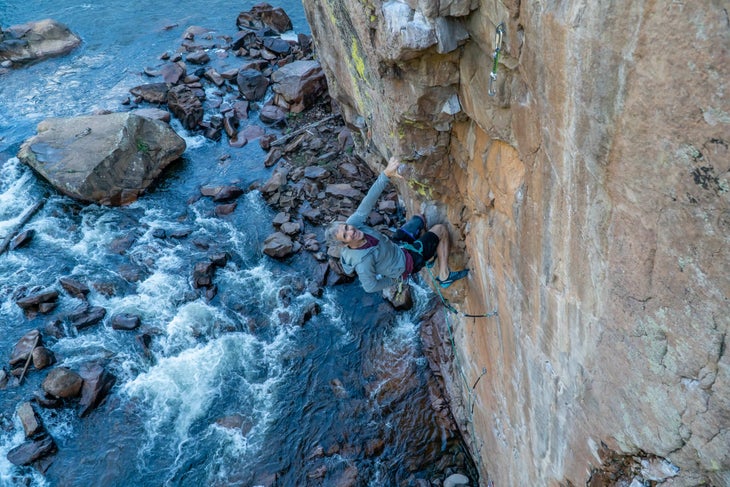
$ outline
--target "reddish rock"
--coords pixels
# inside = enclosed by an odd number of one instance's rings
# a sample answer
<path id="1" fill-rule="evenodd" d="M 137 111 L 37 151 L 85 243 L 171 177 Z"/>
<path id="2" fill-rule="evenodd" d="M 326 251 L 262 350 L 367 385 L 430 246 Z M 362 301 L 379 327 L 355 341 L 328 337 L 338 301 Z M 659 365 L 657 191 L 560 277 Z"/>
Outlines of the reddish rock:
<path id="1" fill-rule="evenodd" d="M 78 416 L 83 417 L 87 415 L 101 404 L 107 396 L 116 382 L 116 378 L 100 364 L 91 362 L 83 364 L 80 370 L 80 375 L 83 379 L 83 384 L 81 390 L 81 397 L 79 403 L 81 408 Z"/>
<path id="2" fill-rule="evenodd" d="M 297 113 L 314 105 L 327 90 L 327 84 L 324 72 L 318 61 L 296 61 L 282 67 L 272 74 L 273 91 L 282 97 L 290 106 L 292 112 Z"/>
<path id="3" fill-rule="evenodd" d="M 271 257 L 278 258 L 283 258 L 289 256 L 293 251 L 293 241 L 289 236 L 281 232 L 275 232 L 267 237 L 264 242 L 263 248 L 263 252 Z"/>
<path id="4" fill-rule="evenodd" d="M 290 19 L 284 10 L 279 7 L 273 7 L 267 3 L 260 3 L 253 6 L 250 11 L 241 12 L 237 19 L 236 24 L 239 28 L 244 29 L 259 30 L 266 27 L 270 28 L 280 34 L 292 29 L 292 24 Z"/>
<path id="5" fill-rule="evenodd" d="M 237 203 L 233 203 L 217 205 L 214 211 L 217 217 L 229 215 L 234 212 L 237 207 Z"/>
<path id="6" fill-rule="evenodd" d="M 71 321 L 71 326 L 72 326 L 79 330 L 92 326 L 100 322 L 106 316 L 106 308 L 95 306 L 86 308 L 74 313 L 69 317 Z"/>
<path id="7" fill-rule="evenodd" d="M 166 84 L 174 85 L 179 83 L 186 75 L 186 71 L 184 63 L 170 62 L 171 63 L 166 63 L 160 68 L 160 73 Z"/>
<path id="8" fill-rule="evenodd" d="M 287 117 L 287 113 L 279 107 L 272 105 L 266 105 L 260 110 L 259 117 L 262 122 L 269 124 L 277 124 L 281 123 L 285 121 Z"/>
<path id="9" fill-rule="evenodd" d="M 24 364 L 25 362 L 31 354 L 34 348 L 34 343 L 37 346 L 42 344 L 41 336 L 39 330 L 35 329 L 26 333 L 16 344 L 10 358 L 9 363 L 11 366 Z"/>
<path id="10" fill-rule="evenodd" d="M 169 89 L 167 83 L 153 83 L 136 86 L 130 89 L 131 94 L 149 103 L 159 104 L 166 103 Z"/>
<path id="11" fill-rule="evenodd" d="M 59 282 L 65 291 L 70 295 L 77 298 L 81 299 L 85 299 L 86 296 L 90 291 L 89 287 L 84 283 L 76 279 L 69 277 L 59 277 Z"/>
<path id="12" fill-rule="evenodd" d="M 50 371 L 42 383 L 42 387 L 45 392 L 51 396 L 62 399 L 76 397 L 79 395 L 83 382 L 82 377 L 78 374 L 65 367 L 59 367 Z"/>
<path id="13" fill-rule="evenodd" d="M 362 199 L 363 193 L 358 190 L 353 188 L 350 184 L 346 183 L 335 183 L 331 184 L 328 184 L 325 189 L 325 194 L 338 197 L 344 197 L 358 200 L 358 201 Z"/>
<path id="14" fill-rule="evenodd" d="M 203 107 L 200 100 L 192 89 L 185 85 L 177 85 L 169 90 L 167 97 L 167 103 L 170 110 L 180 121 L 185 128 L 190 130 L 198 128 L 198 126 L 203 119 L 204 113 Z"/>
<path id="15" fill-rule="evenodd" d="M 33 350 L 32 355 L 32 359 L 33 365 L 35 369 L 40 370 L 45 368 L 55 363 L 55 356 L 52 351 L 42 346 L 38 346 Z"/>
<path id="16" fill-rule="evenodd" d="M 210 61 L 210 57 L 206 51 L 202 50 L 197 50 L 186 55 L 186 61 L 192 64 L 198 64 L 200 65 L 208 63 Z"/>

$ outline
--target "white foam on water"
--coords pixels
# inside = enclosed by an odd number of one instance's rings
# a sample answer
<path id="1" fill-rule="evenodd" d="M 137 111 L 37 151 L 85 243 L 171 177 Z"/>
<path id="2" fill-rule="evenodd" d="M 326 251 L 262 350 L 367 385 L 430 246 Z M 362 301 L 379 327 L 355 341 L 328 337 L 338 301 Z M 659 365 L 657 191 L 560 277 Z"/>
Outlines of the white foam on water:
<path id="1" fill-rule="evenodd" d="M 148 436 L 144 450 L 140 452 L 140 461 L 144 464 L 146 460 L 146 453 L 153 452 L 157 455 L 165 448 L 177 458 L 176 463 L 182 460 L 180 450 L 183 443 L 190 442 L 194 445 L 207 439 L 214 431 L 209 426 L 203 429 L 203 433 L 191 434 L 191 427 L 199 421 L 205 419 L 214 403 L 218 401 L 247 408 L 243 413 L 253 419 L 254 427 L 245 440 L 241 439 L 226 443 L 237 451 L 248 451 L 252 444 L 250 439 L 254 434 L 261 435 L 267 425 L 276 414 L 272 392 L 282 377 L 281 370 L 274 362 L 278 362 L 283 346 L 279 343 L 267 344 L 260 342 L 253 336 L 242 333 L 232 333 L 210 341 L 206 344 L 187 349 L 174 356 L 162 357 L 148 370 L 122 386 L 120 394 L 127 396 L 129 400 L 138 402 L 139 410 L 146 414 L 145 423 Z M 222 397 L 226 379 L 235 381 L 235 397 Z M 212 424 L 215 419 L 207 418 Z"/>
<path id="2" fill-rule="evenodd" d="M 28 485 L 35 487 L 47 487 L 49 484 L 41 473 L 33 469 L 29 469 L 22 475 L 19 474 L 19 469 L 7 459 L 8 452 L 21 444 L 25 441 L 25 434 L 20 420 L 17 415 L 13 413 L 13 423 L 14 427 L 12 433 L 0 435 L 0 484 L 4 487 L 24 487 Z"/>
<path id="3" fill-rule="evenodd" d="M 32 186 L 33 178 L 31 170 L 23 170 L 20 161 L 14 157 L 8 160 L 0 169 L 0 240 L 4 239 L 7 234 L 18 224 L 22 215 L 31 205 L 32 200 L 29 189 Z"/>
<path id="4" fill-rule="evenodd" d="M 201 300 L 198 300 L 185 304 L 178 309 L 176 314 L 167 324 L 165 329 L 166 333 L 159 341 L 163 354 L 167 356 L 177 353 L 185 349 L 197 346 L 203 340 L 216 335 L 222 324 L 229 323 L 229 319 L 221 310 L 206 303 Z"/>
<path id="5" fill-rule="evenodd" d="M 201 134 L 193 134 L 183 127 L 181 123 L 178 119 L 173 117 L 169 124 L 175 131 L 186 143 L 186 150 L 193 150 L 204 146 L 208 144 L 214 143 Z"/>

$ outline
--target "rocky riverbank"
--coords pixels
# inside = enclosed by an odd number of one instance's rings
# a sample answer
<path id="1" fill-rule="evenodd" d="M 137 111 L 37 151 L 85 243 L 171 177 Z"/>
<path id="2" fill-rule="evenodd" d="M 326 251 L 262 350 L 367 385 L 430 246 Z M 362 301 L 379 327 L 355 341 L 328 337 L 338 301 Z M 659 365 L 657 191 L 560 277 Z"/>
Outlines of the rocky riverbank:
<path id="1" fill-rule="evenodd" d="M 204 185 L 189 203 L 205 197 L 212 201 L 216 218 L 224 219 L 235 210 L 238 198 L 257 189 L 277 214 L 271 223 L 271 233 L 262 240 L 262 253 L 283 262 L 302 262 L 314 272 L 280 293 L 283 302 L 304 291 L 320 297 L 324 287 L 350 282 L 353 278 L 342 273 L 336 253 L 329 252 L 323 239 L 323 224 L 349 216 L 374 180 L 375 172 L 353 151 L 353 138 L 328 94 L 326 83 L 307 36 L 288 37 L 284 34 L 291 26 L 282 10 L 261 4 L 238 16 L 239 33 L 228 35 L 198 27 L 188 28 L 179 47 L 160 56 L 160 64 L 143 69 L 152 82 L 132 88 L 129 97 L 121 100 L 120 110 L 168 122 L 174 117 L 190 132 L 227 144 L 231 153 L 250 143 L 258 143 L 267 153 L 261 164 L 272 169 L 270 178 L 244 188 L 236 179 L 216 186 Z M 113 314 L 86 299 L 91 289 L 109 297 L 123 292 L 124 283 L 90 281 L 79 275 L 64 275 L 44 288 L 19 288 L 14 291 L 15 301 L 29 321 L 41 317 L 47 325 L 30 331 L 17 342 L 7 370 L 0 371 L 0 388 L 22 388 L 26 376 L 48 372 L 40 388 L 28 401 L 19 402 L 15 412 L 23 424 L 26 441 L 7 454 L 11 463 L 46 471 L 58 449 L 35 408 L 71 408 L 85 418 L 112 393 L 116 380 L 104 363 L 94 361 L 71 367 L 57 366 L 52 346 L 57 339 L 100 326 L 108 326 L 120 333 L 134 333 L 141 353 L 150 355 L 150 345 L 160 331 L 151 329 L 134 313 Z M 201 240 L 194 245 L 210 252 L 190 269 L 188 299 L 212 300 L 217 296 L 216 271 L 226 266 L 232 256 L 217 251 L 214 244 Z M 416 485 L 465 485 L 465 477 L 457 472 L 474 472 L 464 453 L 428 451 L 412 463 L 413 471 L 437 462 L 439 471 L 432 479 Z M 405 217 L 394 189 L 384 195 L 369 221 L 387 233 Z M 427 394 L 445 436 L 459 436 L 440 383 L 432 377 Z M 325 445 L 311 454 L 312 479 L 323 478 L 327 472 L 326 459 L 359 451 L 360 445 Z M 321 310 L 316 303 L 304 310 L 287 309 L 279 315 L 282 322 L 303 326 Z M 130 220 L 128 235 L 111 243 L 108 252 L 123 255 L 133 245 L 141 230 Z M 144 268 L 122 265 L 118 270 L 128 284 L 144 279 Z M 185 240 L 191 232 L 155 230 L 154 237 L 163 241 Z M 364 485 L 356 470 L 348 469 L 336 485 Z M 60 296 L 76 299 L 79 306 L 69 313 L 57 311 Z M 22 232 L 9 251 L 20 250 L 34 238 L 32 232 Z M 370 441 L 366 449 L 369 456 L 379 455 L 385 447 L 383 439 Z M 393 314 L 393 308 L 380 307 L 384 316 Z M 221 418 L 222 425 L 236 419 Z M 98 186 L 86 190 L 98 194 Z M 434 348 L 424 341 L 424 350 Z M 273 96 L 265 98 L 270 86 Z"/>

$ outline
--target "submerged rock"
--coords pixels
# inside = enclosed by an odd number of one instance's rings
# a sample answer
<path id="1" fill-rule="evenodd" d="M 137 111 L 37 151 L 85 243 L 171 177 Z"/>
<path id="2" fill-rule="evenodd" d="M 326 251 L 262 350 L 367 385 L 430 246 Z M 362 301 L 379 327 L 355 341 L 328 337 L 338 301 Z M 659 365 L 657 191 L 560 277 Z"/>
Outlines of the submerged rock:
<path id="1" fill-rule="evenodd" d="M 18 154 L 19 159 L 30 166 L 62 193 L 82 201 L 114 206 L 127 204 L 136 200 L 170 163 L 180 157 L 186 148 L 185 141 L 167 124 L 130 113 L 111 113 L 113 114 L 48 119 L 38 124 L 38 134 L 24 142 Z"/>

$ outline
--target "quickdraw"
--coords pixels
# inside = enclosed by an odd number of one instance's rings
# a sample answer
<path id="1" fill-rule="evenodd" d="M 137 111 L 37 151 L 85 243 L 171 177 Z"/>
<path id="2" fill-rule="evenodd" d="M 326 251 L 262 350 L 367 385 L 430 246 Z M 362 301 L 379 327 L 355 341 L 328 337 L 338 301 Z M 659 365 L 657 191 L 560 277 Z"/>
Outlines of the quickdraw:
<path id="1" fill-rule="evenodd" d="M 495 41 L 495 49 L 493 55 L 493 63 L 492 70 L 490 74 L 489 88 L 488 91 L 489 96 L 496 96 L 496 90 L 494 86 L 497 79 L 497 73 L 499 58 L 502 48 L 503 38 L 505 31 L 505 26 L 503 22 L 496 26 Z"/>

